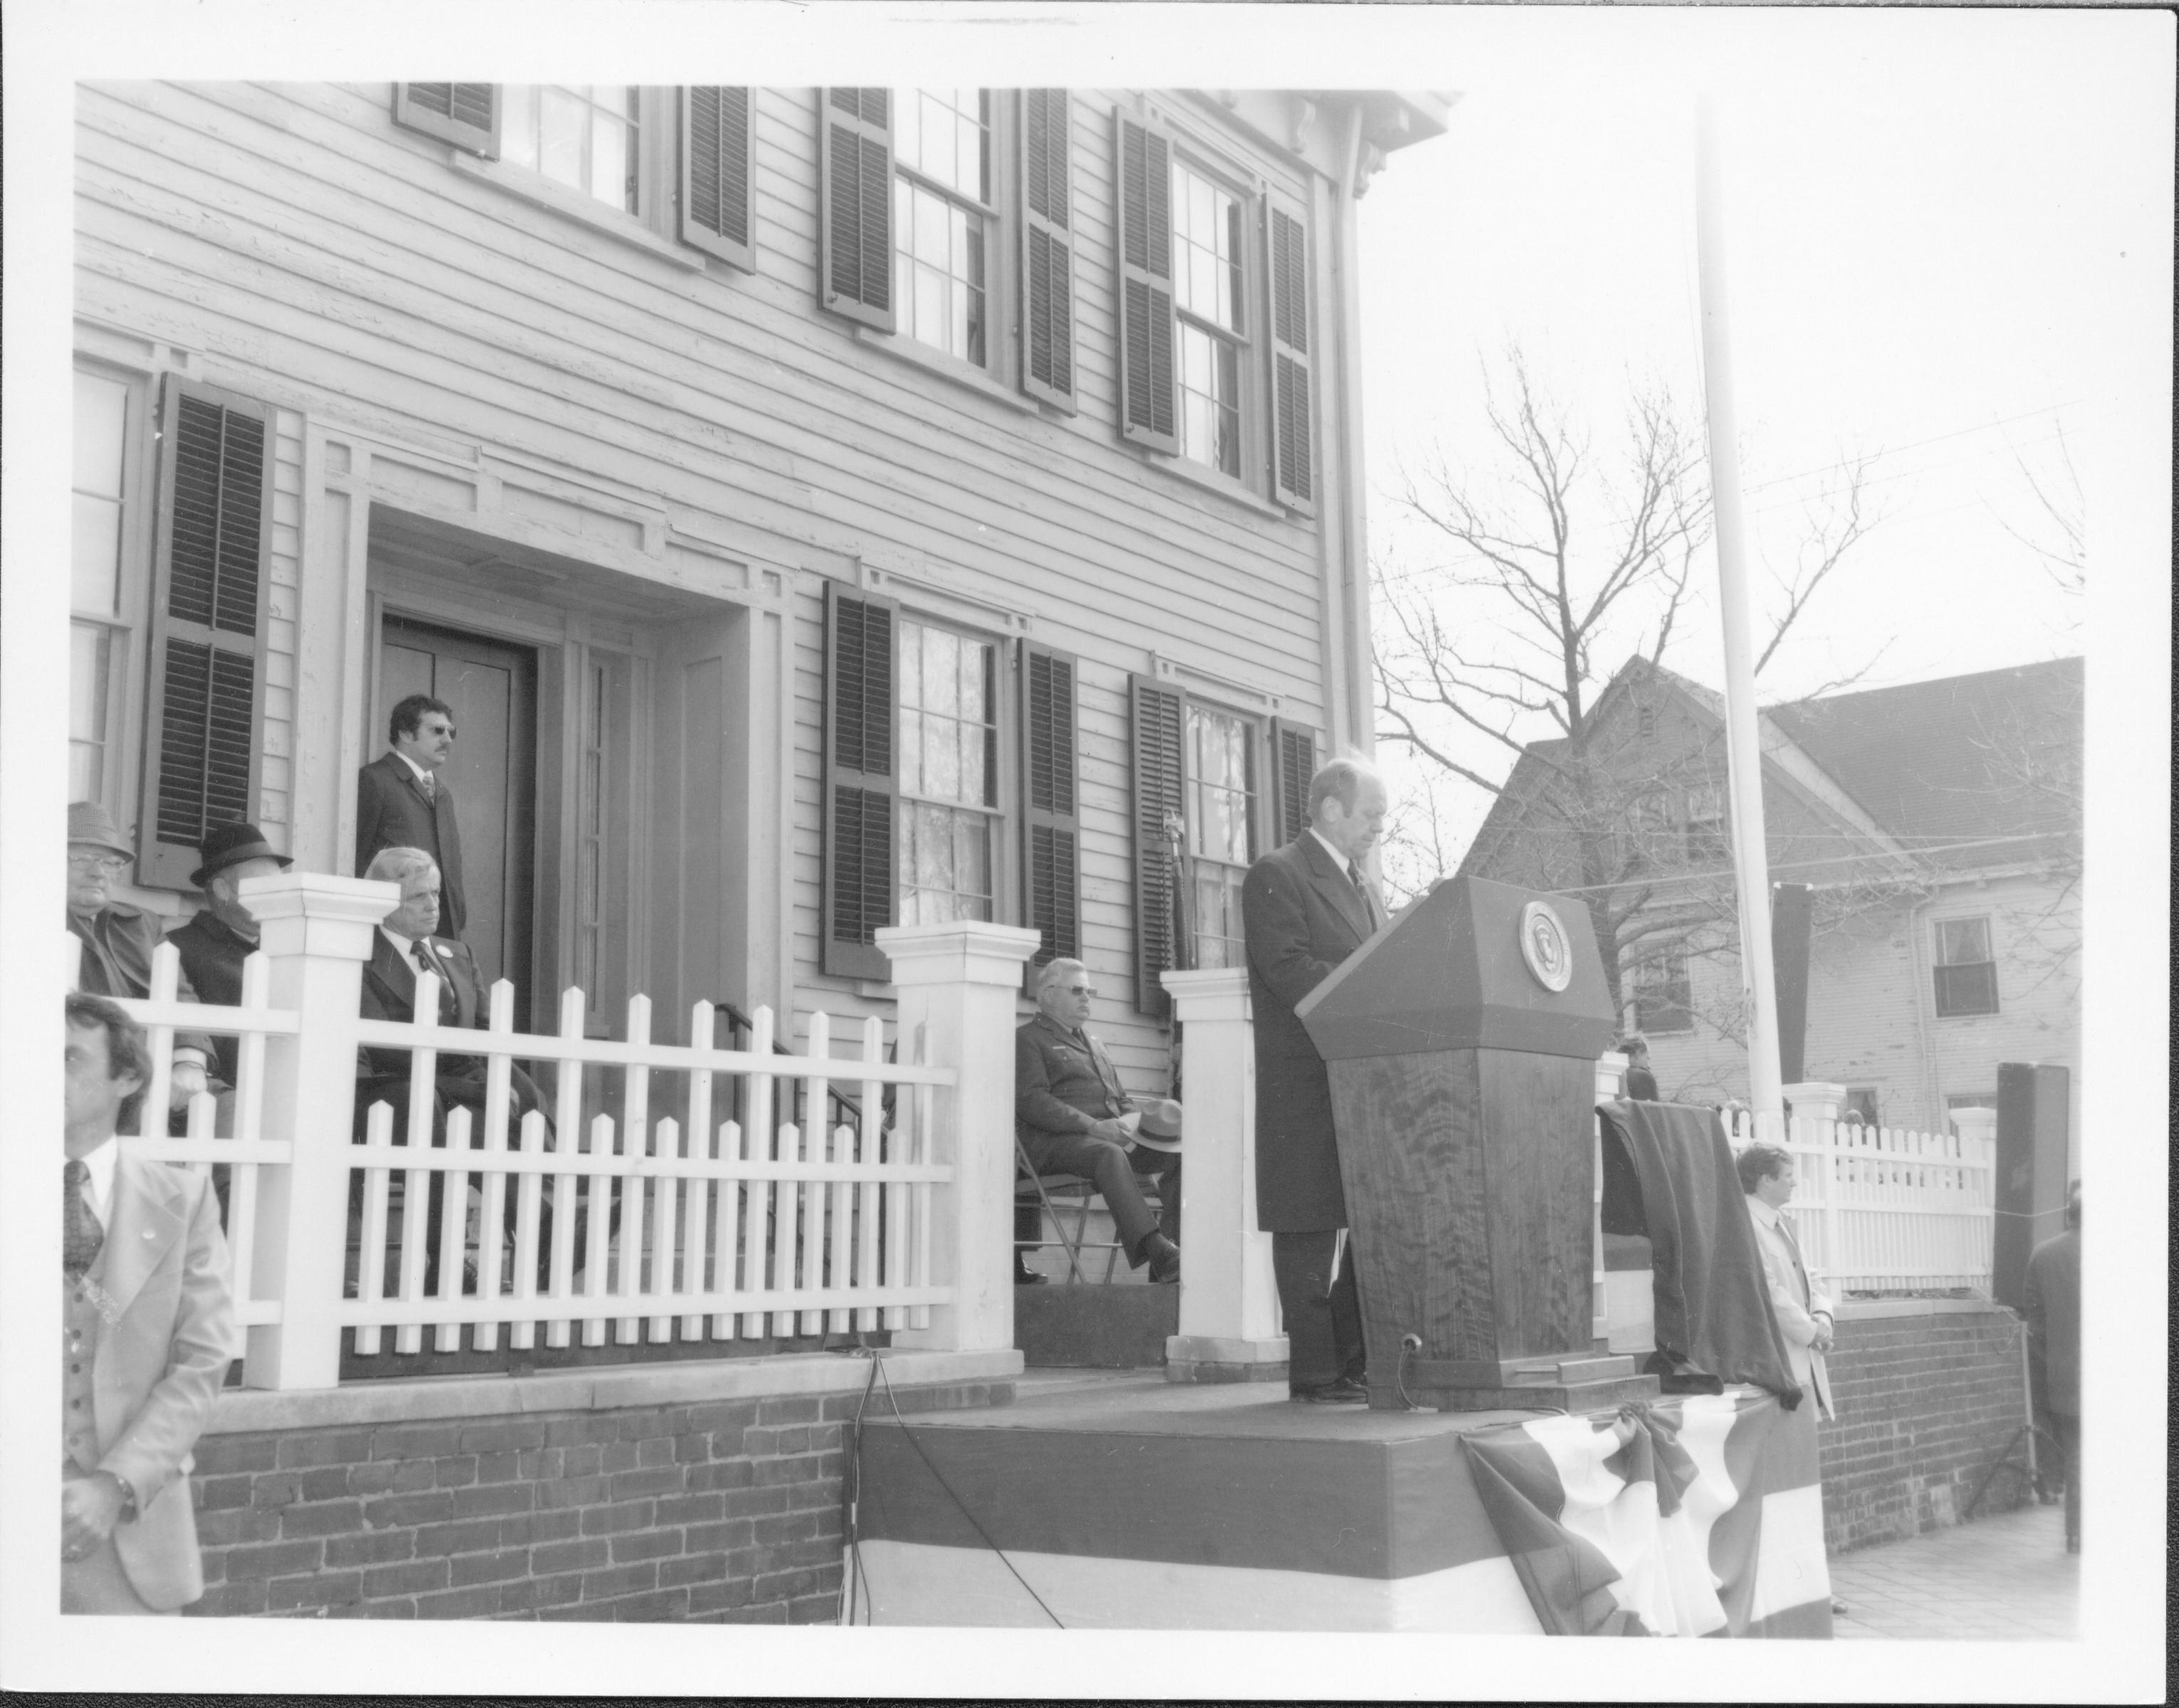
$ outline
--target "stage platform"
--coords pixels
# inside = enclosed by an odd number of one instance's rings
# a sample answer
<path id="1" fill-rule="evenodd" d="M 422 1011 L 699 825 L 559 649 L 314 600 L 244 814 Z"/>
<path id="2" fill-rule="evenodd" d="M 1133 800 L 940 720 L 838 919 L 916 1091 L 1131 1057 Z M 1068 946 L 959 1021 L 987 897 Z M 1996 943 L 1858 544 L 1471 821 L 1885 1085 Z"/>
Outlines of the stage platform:
<path id="1" fill-rule="evenodd" d="M 1667 1519 L 1646 1475 L 1651 1436 L 1631 1426 L 1633 1450 L 1611 1439 L 1613 1419 L 1540 1418 L 1534 1412 L 1414 1413 L 1293 1404 L 1278 1384 L 1170 1384 L 1159 1372 L 1028 1371 L 1010 1406 L 892 1419 L 878 1390 L 863 1429 L 857 1618 L 879 1624 L 1091 1628 L 1474 1632 L 1518 1634 L 1578 1627 L 1699 1629 L 1705 1596 L 1720 1634 L 1828 1635 L 1830 1613 L 1812 1422 L 1781 1428 L 1776 1401 L 1749 1390 L 1655 1408 L 1683 1467 Z M 1536 1474 L 1565 1481 L 1540 1531 L 1507 1490 Z M 1489 1490 L 1479 1492 L 1468 1435 L 1491 1444 Z"/>

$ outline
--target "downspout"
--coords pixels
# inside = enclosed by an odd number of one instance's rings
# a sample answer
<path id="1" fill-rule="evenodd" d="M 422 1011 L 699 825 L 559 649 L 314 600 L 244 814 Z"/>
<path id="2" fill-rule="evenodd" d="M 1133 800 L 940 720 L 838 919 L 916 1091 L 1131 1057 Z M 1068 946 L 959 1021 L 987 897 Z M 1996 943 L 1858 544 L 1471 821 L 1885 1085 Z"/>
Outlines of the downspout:
<path id="1" fill-rule="evenodd" d="M 1336 299 L 1333 441 L 1338 458 L 1338 515 L 1325 518 L 1321 541 L 1323 606 L 1326 620 L 1326 711 L 1332 750 L 1348 746 L 1365 755 L 1374 753 L 1374 686 L 1371 667 L 1364 467 L 1359 393 L 1360 320 L 1358 298 L 1358 178 L 1363 158 L 1364 105 L 1358 95 L 1350 111 L 1341 177 L 1334 189 L 1336 236 L 1333 261 Z"/>

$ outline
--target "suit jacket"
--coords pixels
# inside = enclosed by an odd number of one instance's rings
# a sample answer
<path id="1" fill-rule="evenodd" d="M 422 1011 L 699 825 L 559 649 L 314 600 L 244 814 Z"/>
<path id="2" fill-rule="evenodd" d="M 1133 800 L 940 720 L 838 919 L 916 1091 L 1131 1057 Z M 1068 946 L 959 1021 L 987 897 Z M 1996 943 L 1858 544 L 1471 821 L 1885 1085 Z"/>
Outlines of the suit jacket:
<path id="1" fill-rule="evenodd" d="M 1765 1219 L 1759 1202 L 1750 1196 L 1747 1200 L 1776 1320 L 1786 1344 L 1791 1371 L 1798 1386 L 1814 1393 L 1821 1417 L 1832 1417 L 1825 1357 L 1812 1344 L 1819 1330 L 1814 1313 L 1831 1314 L 1835 1307 L 1829 1295 L 1815 1286 L 1799 1254 L 1798 1243 L 1787 1236 L 1781 1216 Z"/>
<path id="2" fill-rule="evenodd" d="M 194 987 L 200 1001 L 233 1007 L 240 1003 L 243 962 L 259 945 L 236 934 L 206 908 L 167 937 L 179 952 L 183 975 Z M 219 1075 L 230 1087 L 238 1084 L 239 1038 L 223 1036 L 212 1040 L 219 1066 Z"/>
<path id="3" fill-rule="evenodd" d="M 2024 1303 L 2028 1327 L 2031 1385 L 2037 1410 L 2074 1418 L 2080 1416 L 2080 1232 L 2074 1228 L 2038 1245 L 2030 1256 L 2027 1270 Z"/>
<path id="4" fill-rule="evenodd" d="M 381 931 L 374 933 L 372 955 L 364 968 L 359 1011 L 363 1019 L 414 1021 L 417 974 Z M 440 988 L 438 1024 L 446 1026 L 483 1029 L 487 1023 L 482 983 L 472 953 L 460 942 L 434 937 L 431 949 L 448 970 Z M 442 1054 L 436 1063 L 436 1087 L 446 1102 L 481 1109 L 486 1068 L 483 1057 Z M 406 1049 L 365 1047 L 359 1050 L 359 1077 L 363 1082 L 380 1081 L 387 1088 L 406 1084 L 410 1071 Z M 544 1105 L 543 1094 L 523 1069 L 512 1066 L 513 1120 Z M 365 1104 L 360 1089 L 359 1119 Z"/>
<path id="5" fill-rule="evenodd" d="M 121 904 L 110 904 L 86 923 L 71 911 L 67 916 L 68 929 L 83 944 L 77 988 L 83 994 L 141 999 L 149 996 L 151 955 L 162 939 L 162 925 L 153 916 Z M 176 1031 L 173 1047 L 198 1048 L 208 1064 L 216 1058 L 215 1041 L 206 1033 Z M 185 960 L 178 974 L 177 999 L 184 1002 L 200 1001 Z"/>
<path id="6" fill-rule="evenodd" d="M 1385 917 L 1381 907 L 1357 890 L 1335 857 L 1312 832 L 1306 830 L 1294 840 L 1254 862 L 1244 879 L 1243 898 L 1255 1056 L 1257 1203 L 1260 1228 L 1276 1232 L 1324 1231 L 1347 1225 L 1326 1066 L 1293 1009 L 1368 938 Z"/>
<path id="7" fill-rule="evenodd" d="M 198 1599 L 204 1590 L 189 1480 L 194 1444 L 205 1427 L 237 1346 L 227 1251 L 211 1180 L 124 1153 L 118 1158 L 105 1243 L 86 1279 L 102 1308 L 85 1313 L 97 1335 L 91 1370 L 92 1441 L 77 1442 L 69 1455 L 83 1471 L 111 1470 L 135 1491 L 139 1516 L 116 1526 L 113 1540 L 123 1568 L 140 1599 L 155 1609 L 167 1610 Z"/>
<path id="8" fill-rule="evenodd" d="M 391 847 L 411 846 L 431 853 L 439 866 L 442 882 L 441 927 L 443 936 L 458 939 L 467 921 L 456 810 L 451 790 L 442 778 L 436 780 L 434 798 L 427 801 L 412 769 L 391 750 L 362 768 L 359 776 L 356 873 L 361 876 L 377 851 Z"/>
<path id="9" fill-rule="evenodd" d="M 1071 1032 L 1040 1013 L 1018 1028 L 1016 1036 L 1017 1136 L 1027 1147 L 1047 1136 L 1083 1134 L 1096 1121 L 1125 1114 L 1134 1106 L 1103 1045 L 1094 1038 Z"/>

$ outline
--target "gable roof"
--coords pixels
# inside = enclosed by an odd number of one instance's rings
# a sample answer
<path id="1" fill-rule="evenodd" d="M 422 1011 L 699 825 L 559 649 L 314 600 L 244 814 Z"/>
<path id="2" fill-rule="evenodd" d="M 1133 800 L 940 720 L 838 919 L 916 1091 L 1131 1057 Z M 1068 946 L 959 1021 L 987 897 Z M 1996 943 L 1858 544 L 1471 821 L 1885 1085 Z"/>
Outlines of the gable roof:
<path id="1" fill-rule="evenodd" d="M 2076 657 L 1787 703 L 1770 709 L 1766 714 L 1889 832 L 1938 863 L 1957 866 L 2034 857 L 2079 834 L 2083 667 Z"/>

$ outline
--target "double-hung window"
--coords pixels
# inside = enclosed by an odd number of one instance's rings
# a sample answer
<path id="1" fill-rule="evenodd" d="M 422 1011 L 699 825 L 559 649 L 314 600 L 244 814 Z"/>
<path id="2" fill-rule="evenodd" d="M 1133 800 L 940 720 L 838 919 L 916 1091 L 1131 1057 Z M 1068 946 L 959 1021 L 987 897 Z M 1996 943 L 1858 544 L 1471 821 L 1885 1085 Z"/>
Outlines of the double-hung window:
<path id="1" fill-rule="evenodd" d="M 836 976 L 885 980 L 890 969 L 875 935 L 884 926 L 981 921 L 1028 923 L 1041 933 L 1037 961 L 1079 954 L 1076 664 L 1069 656 L 906 610 L 885 595 L 831 586 L 826 599 L 823 969 Z"/>
<path id="2" fill-rule="evenodd" d="M 755 267 L 751 142 L 754 90 L 744 87 L 524 85 L 396 84 L 393 114 L 399 125 L 446 142 L 459 151 L 514 170 L 502 183 L 557 211 L 646 240 L 672 238 L 747 271 Z"/>
<path id="3" fill-rule="evenodd" d="M 140 381 L 85 366 L 75 373 L 73 432 L 70 674 L 68 699 L 70 798 L 98 800 L 138 832 L 137 883 L 184 889 L 205 833 L 217 823 L 258 816 L 273 485 L 272 411 L 258 402 L 169 375 L 158 397 L 157 434 L 151 433 L 152 392 Z"/>
<path id="4" fill-rule="evenodd" d="M 1072 103 L 1066 90 L 826 88 L 819 92 L 819 300 L 821 307 L 896 339 L 898 353 L 918 359 L 925 352 L 963 365 L 965 380 L 1004 382 L 1062 411 L 1073 409 Z"/>
<path id="5" fill-rule="evenodd" d="M 1990 917 L 1977 917 L 1935 922 L 1934 968 L 1935 1014 L 1941 1018 L 1998 1013 L 1999 1006 L 1995 961 L 1992 952 Z"/>
<path id="6" fill-rule="evenodd" d="M 1145 449 L 1202 467 L 1297 511 L 1314 508 L 1311 276 L 1307 218 L 1298 200 L 1255 189 L 1170 127 L 1115 112 L 1116 284 L 1121 321 L 1119 425 L 1122 438 Z"/>
<path id="7" fill-rule="evenodd" d="M 1306 792 L 1319 751 L 1315 730 L 1287 720 L 1260 716 L 1197 698 L 1164 681 L 1139 676 L 1130 680 L 1130 745 L 1133 820 L 1137 1009 L 1163 1018 L 1171 1008 L 1159 975 L 1174 968 L 1238 967 L 1246 964 L 1241 891 L 1249 865 L 1270 846 L 1292 840 L 1307 825 Z"/>
<path id="8" fill-rule="evenodd" d="M 1683 1033 L 1693 1030 L 1691 978 L 1688 957 L 1680 952 L 1663 955 L 1637 966 L 1633 976 L 1633 1002 L 1636 1029 L 1646 1034 Z"/>
<path id="9" fill-rule="evenodd" d="M 987 255 L 992 221 L 992 91 L 913 89 L 897 91 L 893 183 L 894 287 L 901 333 L 975 366 L 986 365 L 989 300 Z"/>

